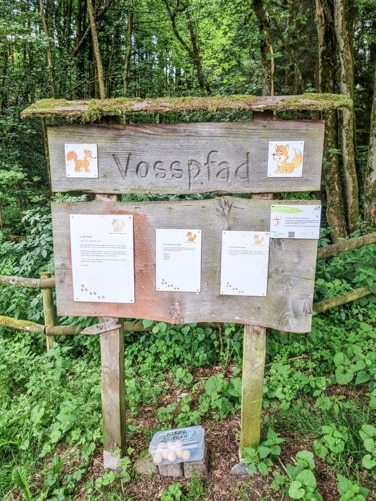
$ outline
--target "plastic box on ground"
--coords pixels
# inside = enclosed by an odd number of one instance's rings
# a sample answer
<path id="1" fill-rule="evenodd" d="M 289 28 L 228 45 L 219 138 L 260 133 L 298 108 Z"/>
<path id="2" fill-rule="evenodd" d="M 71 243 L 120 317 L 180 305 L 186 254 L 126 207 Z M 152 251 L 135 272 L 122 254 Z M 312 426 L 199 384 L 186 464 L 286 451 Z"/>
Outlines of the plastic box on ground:
<path id="1" fill-rule="evenodd" d="M 149 451 L 152 456 L 153 460 L 156 465 L 160 465 L 193 461 L 198 461 L 203 458 L 204 450 L 204 430 L 202 426 L 194 426 L 178 429 L 166 430 L 155 433 L 149 445 Z"/>

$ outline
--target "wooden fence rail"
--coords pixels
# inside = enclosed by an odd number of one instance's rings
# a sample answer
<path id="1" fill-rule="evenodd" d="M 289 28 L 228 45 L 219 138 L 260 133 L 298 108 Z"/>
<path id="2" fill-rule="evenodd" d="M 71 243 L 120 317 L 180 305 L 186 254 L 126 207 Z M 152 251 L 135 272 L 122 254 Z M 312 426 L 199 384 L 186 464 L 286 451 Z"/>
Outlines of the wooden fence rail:
<path id="1" fill-rule="evenodd" d="M 82 330 L 73 326 L 62 326 L 52 325 L 47 320 L 45 325 L 26 320 L 22 320 L 0 315 L 0 326 L 46 335 L 48 337 L 52 337 L 64 335 L 96 335 L 106 331 L 108 327 L 106 323 L 99 323 Z M 317 260 L 323 259 L 335 256 L 345 252 L 376 243 L 376 231 L 370 234 L 342 241 L 332 245 L 318 249 Z M 52 290 L 56 284 L 54 277 L 47 276 L 46 272 L 42 272 L 40 279 L 18 277 L 14 276 L 0 275 L 0 285 L 7 285 L 30 288 L 38 288 L 42 290 Z M 371 290 L 367 285 L 350 291 L 343 296 L 332 297 L 313 304 L 313 309 L 316 313 L 320 313 L 336 307 L 356 300 L 372 294 Z M 146 328 L 141 320 L 135 321 L 124 321 L 123 326 L 124 332 L 138 332 L 150 330 L 151 328 Z M 53 307 L 50 298 L 44 295 L 43 300 L 45 317 L 49 315 L 55 317 L 51 310 Z"/>

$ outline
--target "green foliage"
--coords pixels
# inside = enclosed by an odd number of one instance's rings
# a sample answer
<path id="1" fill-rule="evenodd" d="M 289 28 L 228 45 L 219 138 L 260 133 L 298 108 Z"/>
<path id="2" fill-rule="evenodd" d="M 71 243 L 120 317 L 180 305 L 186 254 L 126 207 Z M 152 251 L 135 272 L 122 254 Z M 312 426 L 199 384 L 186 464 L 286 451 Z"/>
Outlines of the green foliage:
<path id="1" fill-rule="evenodd" d="M 241 379 L 237 377 L 232 378 L 229 380 L 225 379 L 224 374 L 218 374 L 218 375 L 210 377 L 205 384 L 205 392 L 200 396 L 199 403 L 199 411 L 204 414 L 210 411 L 214 419 L 220 420 L 230 414 L 234 414 L 240 407 L 241 389 Z"/>
<path id="2" fill-rule="evenodd" d="M 281 489 L 288 495 L 290 499 L 300 499 L 303 501 L 322 501 L 322 497 L 320 493 L 317 489 L 317 481 L 314 473 L 315 463 L 313 454 L 309 451 L 304 450 L 297 453 L 296 455 L 294 464 L 287 464 L 284 469 L 287 474 L 274 473 L 273 487 L 276 491 Z"/>
<path id="3" fill-rule="evenodd" d="M 354 483 L 349 479 L 340 474 L 336 476 L 338 481 L 337 486 L 340 497 L 339 501 L 355 500 L 358 501 L 366 501 L 369 493 L 369 489 L 361 486 L 356 483 Z"/>
<path id="4" fill-rule="evenodd" d="M 345 427 L 331 423 L 332 424 L 326 425 L 321 427 L 321 437 L 313 442 L 313 447 L 316 455 L 322 459 L 324 459 L 330 464 L 337 462 L 345 449 L 348 438 L 348 431 Z"/>
<path id="5" fill-rule="evenodd" d="M 371 475 L 376 479 L 376 428 L 372 425 L 368 424 L 364 424 L 361 428 L 359 433 L 363 441 L 364 448 L 367 452 L 362 459 L 362 466 L 368 470 L 370 470 Z"/>
<path id="6" fill-rule="evenodd" d="M 203 485 L 199 478 L 195 475 L 193 476 L 185 487 L 179 482 L 174 483 L 170 484 L 168 488 L 162 492 L 161 497 L 161 501 L 199 501 L 205 499 L 205 490 Z"/>
<path id="7" fill-rule="evenodd" d="M 268 429 L 266 440 L 262 441 L 257 448 L 247 447 L 242 451 L 243 455 L 242 461 L 248 465 L 248 470 L 251 475 L 257 472 L 264 476 L 268 475 L 270 473 L 270 469 L 281 455 L 281 449 L 280 445 L 286 440 L 277 435 L 272 429 Z"/>
<path id="8" fill-rule="evenodd" d="M 321 495 L 317 490 L 317 482 L 313 470 L 315 466 L 313 458 L 313 454 L 308 451 L 302 451 L 296 454 L 296 465 L 287 465 L 287 469 L 290 479 L 290 484 L 288 488 L 288 493 L 291 499 L 300 499 L 304 501 L 314 500 L 315 501 L 319 501 L 323 499 Z"/>

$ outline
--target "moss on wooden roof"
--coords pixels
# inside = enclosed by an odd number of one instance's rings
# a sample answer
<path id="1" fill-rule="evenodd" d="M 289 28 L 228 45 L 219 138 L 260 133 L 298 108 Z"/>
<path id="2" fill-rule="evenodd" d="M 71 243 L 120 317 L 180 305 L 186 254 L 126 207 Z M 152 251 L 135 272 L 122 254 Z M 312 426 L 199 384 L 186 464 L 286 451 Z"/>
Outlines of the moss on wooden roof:
<path id="1" fill-rule="evenodd" d="M 141 114 L 163 114 L 176 113 L 225 111 L 229 112 L 244 111 L 258 112 L 271 111 L 327 111 L 335 109 L 347 108 L 352 106 L 352 101 L 344 96 L 335 94 L 315 94 L 311 93 L 295 96 L 263 96 L 239 95 L 220 97 L 187 97 L 175 98 L 165 97 L 153 99 L 119 98 L 101 100 L 71 101 L 55 99 L 40 99 L 20 113 L 22 118 L 35 117 L 45 118 L 59 116 L 74 120 L 79 120 L 84 123 L 96 122 L 105 117 L 126 116 Z"/>

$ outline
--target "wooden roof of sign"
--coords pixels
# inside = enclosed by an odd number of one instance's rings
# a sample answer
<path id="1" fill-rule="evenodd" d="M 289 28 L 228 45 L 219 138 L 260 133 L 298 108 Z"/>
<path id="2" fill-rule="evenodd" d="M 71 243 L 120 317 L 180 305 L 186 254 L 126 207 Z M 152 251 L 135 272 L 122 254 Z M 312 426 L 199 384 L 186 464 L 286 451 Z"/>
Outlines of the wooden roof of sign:
<path id="1" fill-rule="evenodd" d="M 242 111 L 259 112 L 274 111 L 278 112 L 287 111 L 325 111 L 352 107 L 352 101 L 344 96 L 335 94 L 321 94 L 307 93 L 299 96 L 263 96 L 241 95 L 218 97 L 184 97 L 176 98 L 164 97 L 153 99 L 121 98 L 98 100 L 71 101 L 60 99 L 43 99 L 35 102 L 21 113 L 22 118 L 34 117 L 49 118 L 57 116 L 64 117 L 72 121 L 79 120 L 84 123 L 91 123 L 99 121 L 102 117 L 111 117 L 128 116 L 140 114 L 161 114 L 197 112 L 238 112 Z"/>

